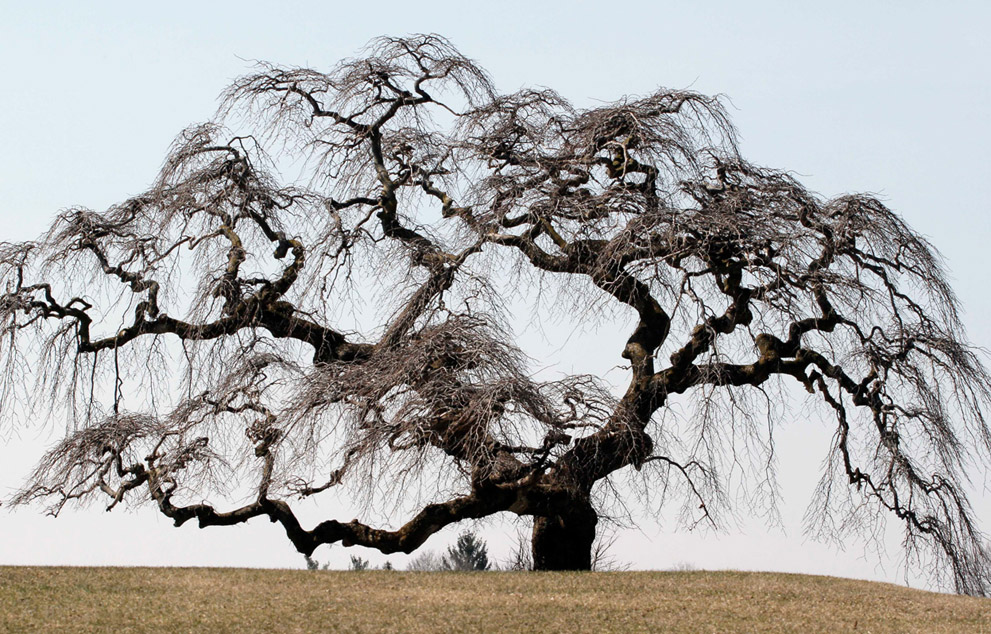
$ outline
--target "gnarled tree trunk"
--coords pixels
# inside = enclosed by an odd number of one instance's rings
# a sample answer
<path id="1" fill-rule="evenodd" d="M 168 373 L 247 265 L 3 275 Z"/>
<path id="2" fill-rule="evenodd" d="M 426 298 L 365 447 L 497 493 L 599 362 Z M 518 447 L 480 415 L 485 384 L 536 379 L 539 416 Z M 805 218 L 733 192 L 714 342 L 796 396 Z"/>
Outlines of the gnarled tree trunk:
<path id="1" fill-rule="evenodd" d="M 532 537 L 533 563 L 535 570 L 592 570 L 592 550 L 598 516 L 589 504 L 576 503 L 574 507 L 553 515 L 535 517 Z"/>

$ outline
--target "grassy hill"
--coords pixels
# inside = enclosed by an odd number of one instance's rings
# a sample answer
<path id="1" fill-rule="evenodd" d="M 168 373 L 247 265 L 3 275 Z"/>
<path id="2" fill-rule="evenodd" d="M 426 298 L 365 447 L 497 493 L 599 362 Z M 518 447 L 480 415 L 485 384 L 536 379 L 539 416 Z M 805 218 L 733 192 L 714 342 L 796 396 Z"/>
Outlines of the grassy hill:
<path id="1" fill-rule="evenodd" d="M 929 593 L 886 584 L 813 576 L 741 572 L 473 573 L 344 572 L 229 569 L 0 567 L 0 631 L 7 632 L 251 632 L 381 632 L 514 632 L 962 632 L 991 634 L 991 600 Z"/>

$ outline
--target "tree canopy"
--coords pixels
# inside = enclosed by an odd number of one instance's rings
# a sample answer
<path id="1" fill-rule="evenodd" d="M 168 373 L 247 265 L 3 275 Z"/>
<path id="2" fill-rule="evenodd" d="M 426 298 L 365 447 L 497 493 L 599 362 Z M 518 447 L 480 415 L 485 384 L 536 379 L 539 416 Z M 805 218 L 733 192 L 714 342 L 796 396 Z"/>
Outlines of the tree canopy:
<path id="1" fill-rule="evenodd" d="M 826 533 L 868 523 L 887 512 L 902 522 L 909 552 L 928 553 L 959 593 L 991 592 L 991 557 L 966 498 L 967 471 L 990 460 L 989 376 L 966 339 L 938 252 L 882 203 L 868 194 L 823 199 L 786 172 L 753 165 L 741 156 L 734 129 L 719 98 L 668 88 L 587 110 L 546 88 L 499 94 L 485 71 L 437 35 L 379 39 L 329 72 L 264 64 L 226 89 L 216 120 L 180 133 L 150 189 L 102 212 L 66 209 L 39 240 L 0 246 L 0 351 L 4 413 L 15 425 L 36 411 L 66 420 L 66 434 L 41 460 L 14 502 L 46 501 L 55 515 L 68 503 L 103 497 L 111 508 L 125 501 L 150 501 L 177 525 L 226 526 L 263 516 L 277 523 L 305 556 L 326 542 L 410 553 L 448 524 L 503 512 L 532 517 L 534 566 L 539 569 L 589 569 L 603 485 L 632 470 L 653 491 L 682 501 L 685 523 L 717 522 L 733 502 L 726 481 L 741 463 L 772 483 L 774 431 L 784 420 L 769 391 L 797 384 L 836 424 L 811 516 Z M 566 301 L 629 329 L 623 349 L 612 351 L 627 373 L 619 389 L 594 375 L 541 376 L 509 323 L 519 288 L 536 288 L 541 302 Z M 400 496 L 429 482 L 420 510 L 393 529 L 332 518 L 304 528 L 293 509 L 294 501 L 340 487 Z M 689 409 L 680 425 L 668 415 L 676 401 Z M 279 173 L 299 167 L 306 176 L 283 183 Z"/>

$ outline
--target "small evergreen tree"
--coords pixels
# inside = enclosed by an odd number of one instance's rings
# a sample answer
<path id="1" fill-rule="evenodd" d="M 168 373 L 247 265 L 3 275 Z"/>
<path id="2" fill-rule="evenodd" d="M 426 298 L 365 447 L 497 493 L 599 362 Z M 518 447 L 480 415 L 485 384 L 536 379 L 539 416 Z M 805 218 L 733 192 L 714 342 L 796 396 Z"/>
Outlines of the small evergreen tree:
<path id="1" fill-rule="evenodd" d="M 329 562 L 322 564 L 317 560 L 307 555 L 304 555 L 307 570 L 311 571 L 324 570 L 329 570 L 330 566 Z"/>
<path id="2" fill-rule="evenodd" d="M 487 548 L 485 542 L 477 537 L 474 533 L 466 531 L 459 536 L 455 545 L 448 548 L 447 554 L 443 557 L 442 566 L 443 570 L 466 571 L 482 571 L 490 569 L 490 563 L 487 556 Z"/>
<path id="3" fill-rule="evenodd" d="M 369 561 L 359 556 L 352 555 L 350 558 L 350 570 L 355 571 L 363 571 L 368 569 L 369 565 Z"/>

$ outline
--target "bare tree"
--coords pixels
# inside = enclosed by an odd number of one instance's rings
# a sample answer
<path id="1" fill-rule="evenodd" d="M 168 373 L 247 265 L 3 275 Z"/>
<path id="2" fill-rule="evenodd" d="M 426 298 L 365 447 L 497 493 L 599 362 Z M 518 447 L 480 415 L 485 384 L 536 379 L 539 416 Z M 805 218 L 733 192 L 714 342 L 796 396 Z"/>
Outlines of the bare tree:
<path id="1" fill-rule="evenodd" d="M 988 376 L 966 339 L 936 250 L 879 201 L 863 194 L 824 200 L 781 171 L 758 167 L 741 158 L 730 121 L 718 99 L 675 89 L 582 111 L 549 89 L 497 95 L 487 74 L 440 37 L 382 38 L 329 72 L 263 65 L 227 89 L 216 121 L 181 133 L 150 190 L 99 213 L 80 208 L 63 211 L 40 240 L 0 248 L 3 401 L 9 418 L 28 408 L 67 420 L 66 436 L 44 456 L 14 503 L 45 499 L 55 514 L 67 503 L 105 496 L 110 508 L 125 500 L 149 500 L 178 525 L 225 526 L 262 516 L 278 523 L 303 555 L 328 542 L 411 553 L 445 525 L 504 512 L 533 517 L 533 562 L 536 569 L 589 569 L 602 487 L 621 473 L 639 473 L 649 489 L 682 498 L 686 523 L 716 522 L 732 500 L 726 480 L 744 469 L 771 486 L 774 430 L 782 418 L 768 391 L 791 382 L 835 418 L 835 431 L 813 514 L 824 531 L 869 523 L 886 510 L 903 522 L 909 551 L 931 553 L 960 593 L 984 594 L 991 590 L 990 555 L 963 493 L 969 467 L 989 461 Z M 628 326 L 626 386 L 617 394 L 594 375 L 537 381 L 505 318 L 515 287 L 559 288 L 560 296 Z M 395 530 L 329 519 L 307 529 L 290 503 L 342 485 L 400 494 L 417 483 L 433 497 Z M 289 186 L 278 183 L 276 167 L 304 159 L 308 176 Z M 676 401 L 689 416 L 680 422 L 668 415 Z"/>
<path id="2" fill-rule="evenodd" d="M 599 572 L 611 572 L 624 571 L 630 569 L 630 564 L 619 560 L 612 552 L 613 547 L 618 540 L 618 534 L 614 532 L 612 533 L 607 533 L 600 531 L 593 543 L 591 554 L 591 570 Z"/>
<path id="3" fill-rule="evenodd" d="M 510 553 L 508 559 L 502 563 L 500 567 L 502 570 L 515 571 L 531 571 L 534 569 L 533 564 L 533 555 L 529 535 L 524 532 L 519 532 L 514 536 Z"/>
<path id="4" fill-rule="evenodd" d="M 416 556 L 411 558 L 406 567 L 406 571 L 421 572 L 431 572 L 443 570 L 443 557 L 432 550 L 421 550 Z"/>

